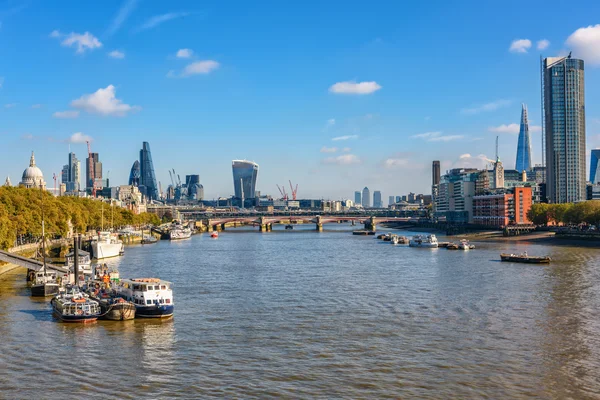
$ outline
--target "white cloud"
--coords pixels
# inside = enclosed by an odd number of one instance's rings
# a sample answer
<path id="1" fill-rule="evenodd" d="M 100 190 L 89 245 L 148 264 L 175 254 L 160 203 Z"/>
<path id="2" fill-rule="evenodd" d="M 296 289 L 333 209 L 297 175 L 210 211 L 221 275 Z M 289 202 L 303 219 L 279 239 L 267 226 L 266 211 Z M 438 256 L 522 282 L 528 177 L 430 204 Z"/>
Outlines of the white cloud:
<path id="1" fill-rule="evenodd" d="M 330 92 L 340 94 L 360 94 L 360 95 L 373 93 L 376 91 L 381 89 L 382 87 L 374 81 L 364 82 L 344 81 L 346 82 L 339 82 L 332 85 L 329 89 Z"/>
<path id="2" fill-rule="evenodd" d="M 461 111 L 462 114 L 469 115 L 477 114 L 483 112 L 495 111 L 500 108 L 505 107 L 511 104 L 510 100 L 501 99 L 481 105 L 470 108 L 463 108 Z"/>
<path id="3" fill-rule="evenodd" d="M 511 134 L 518 134 L 520 130 L 520 124 L 512 123 L 510 124 L 504 124 L 494 127 L 488 127 L 488 131 L 495 133 L 499 133 L 504 134 L 504 133 Z M 530 132 L 537 132 L 541 131 L 541 126 L 532 125 L 528 127 Z"/>
<path id="4" fill-rule="evenodd" d="M 383 164 L 385 168 L 390 169 L 392 169 L 409 165 L 409 160 L 404 158 L 389 158 L 385 160 Z"/>
<path id="5" fill-rule="evenodd" d="M 41 104 L 34 104 L 30 107 L 33 109 L 39 109 L 43 107 L 43 105 Z"/>
<path id="6" fill-rule="evenodd" d="M 88 32 L 81 34 L 72 32 L 66 35 L 61 34 L 57 29 L 50 34 L 50 37 L 57 38 L 65 38 L 61 43 L 62 46 L 67 47 L 75 47 L 77 53 L 82 54 L 87 50 L 91 50 L 102 47 L 102 43 L 95 36 Z"/>
<path id="7" fill-rule="evenodd" d="M 16 107 L 17 103 L 7 103 L 9 104 L 5 104 L 4 107 L 7 108 L 12 108 Z"/>
<path id="8" fill-rule="evenodd" d="M 126 0 L 121 7 L 118 12 L 111 24 L 106 33 L 107 36 L 111 36 L 119 30 L 121 26 L 126 20 L 136 7 L 139 0 Z"/>
<path id="9" fill-rule="evenodd" d="M 192 57 L 194 52 L 190 49 L 185 48 L 183 49 L 179 49 L 176 54 L 176 56 L 177 58 L 188 59 Z"/>
<path id="10" fill-rule="evenodd" d="M 348 147 L 344 147 L 342 150 L 342 152 L 350 152 L 351 150 L 352 149 Z"/>
<path id="11" fill-rule="evenodd" d="M 330 140 L 335 141 L 342 141 L 347 140 L 356 139 L 360 136 L 356 135 L 345 135 L 343 136 L 335 137 Z"/>
<path id="12" fill-rule="evenodd" d="M 139 32 L 146 30 L 151 29 L 165 22 L 182 17 L 189 15 L 189 12 L 171 12 L 173 13 L 168 13 L 160 15 L 155 16 L 149 19 L 143 24 L 134 31 Z"/>
<path id="13" fill-rule="evenodd" d="M 461 155 L 460 154 L 459 159 L 463 160 L 461 159 L 469 159 L 471 158 L 471 154 L 467 153 Z"/>
<path id="14" fill-rule="evenodd" d="M 121 59 L 125 58 L 125 53 L 117 50 L 115 50 L 109 53 L 108 54 L 109 57 L 117 59 Z"/>
<path id="15" fill-rule="evenodd" d="M 132 111 L 136 111 L 142 108 L 138 106 L 133 106 L 123 103 L 122 100 L 116 98 L 115 92 L 115 88 L 112 84 L 105 88 L 98 89 L 95 93 L 84 95 L 80 98 L 72 101 L 71 106 L 75 108 L 81 109 L 87 112 L 107 116 L 123 116 Z"/>
<path id="16" fill-rule="evenodd" d="M 427 132 L 410 136 L 413 138 L 428 138 L 440 136 L 442 132 L 438 131 L 434 131 L 436 132 Z"/>
<path id="17" fill-rule="evenodd" d="M 584 27 L 578 29 L 567 38 L 566 44 L 571 47 L 575 56 L 584 59 L 586 63 L 593 65 L 600 65 L 600 24 L 592 26 Z"/>
<path id="18" fill-rule="evenodd" d="M 486 155 L 482 154 L 476 156 L 472 156 L 470 153 L 466 153 L 459 156 L 459 159 L 455 162 L 451 164 L 451 168 L 473 168 L 482 169 L 486 168 L 488 163 L 494 161 L 489 159 Z"/>
<path id="19" fill-rule="evenodd" d="M 355 155 L 351 154 L 344 154 L 346 155 L 341 155 L 334 157 L 330 157 L 326 158 L 322 161 L 324 164 L 347 165 L 360 164 L 361 160 Z"/>
<path id="20" fill-rule="evenodd" d="M 527 39 L 517 39 L 512 42 L 510 46 L 509 51 L 515 53 L 527 53 L 528 49 L 531 48 L 532 44 L 531 40 Z"/>
<path id="21" fill-rule="evenodd" d="M 333 119 L 329 119 L 327 122 L 327 127 L 330 127 L 335 125 L 336 121 L 336 120 L 332 118 Z"/>
<path id="22" fill-rule="evenodd" d="M 429 142 L 445 142 L 463 139 L 465 135 L 442 135 L 442 131 L 435 131 L 433 132 L 429 132 L 418 134 L 411 136 L 411 138 L 423 139 Z"/>
<path id="23" fill-rule="evenodd" d="M 550 43 L 548 40 L 544 39 L 537 41 L 537 49 L 540 50 L 544 50 L 548 48 L 550 44 Z"/>
<path id="24" fill-rule="evenodd" d="M 65 111 L 55 112 L 53 115 L 54 118 L 66 119 L 70 119 L 77 118 L 79 115 L 79 111 L 73 110 L 69 110 Z"/>
<path id="25" fill-rule="evenodd" d="M 183 77 L 188 77 L 193 75 L 202 74 L 207 74 L 218 68 L 219 68 L 220 64 L 213 60 L 205 60 L 201 61 L 194 62 L 186 66 L 183 71 L 181 75 Z"/>
<path id="26" fill-rule="evenodd" d="M 335 153 L 339 150 L 338 149 L 337 147 L 327 147 L 325 146 L 321 148 L 320 152 L 323 153 Z"/>
<path id="27" fill-rule="evenodd" d="M 87 143 L 85 142 L 90 141 L 94 140 L 88 135 L 86 135 L 81 132 L 77 132 L 72 135 L 71 135 L 69 139 L 65 140 L 69 143 L 73 143 L 76 144 Z"/>

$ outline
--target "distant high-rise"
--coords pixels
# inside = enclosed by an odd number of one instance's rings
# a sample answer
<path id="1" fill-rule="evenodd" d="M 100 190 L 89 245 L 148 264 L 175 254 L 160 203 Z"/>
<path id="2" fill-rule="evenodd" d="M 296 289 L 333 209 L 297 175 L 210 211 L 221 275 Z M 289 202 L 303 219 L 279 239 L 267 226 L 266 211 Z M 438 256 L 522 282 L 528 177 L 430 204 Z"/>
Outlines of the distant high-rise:
<path id="1" fill-rule="evenodd" d="M 361 192 L 359 191 L 355 191 L 355 200 L 354 202 L 356 206 L 361 205 L 362 203 L 362 199 Z"/>
<path id="2" fill-rule="evenodd" d="M 564 203 L 581 201 L 586 199 L 586 137 L 584 87 L 584 60 L 575 59 L 570 56 L 564 57 L 550 57 L 543 60 L 542 87 L 543 85 L 544 133 L 546 162 L 547 194 L 548 201 L 552 203 Z"/>
<path id="3" fill-rule="evenodd" d="M 388 205 L 391 205 L 395 203 L 395 197 L 393 196 L 389 196 L 388 199 Z"/>
<path id="4" fill-rule="evenodd" d="M 91 153 L 93 171 L 90 170 L 90 156 L 86 160 L 86 188 L 90 189 L 94 186 L 94 182 L 96 182 L 96 188 L 99 188 L 103 185 L 101 184 L 102 178 L 102 164 L 99 160 L 99 153 Z M 92 177 L 92 172 L 94 173 Z"/>
<path id="5" fill-rule="evenodd" d="M 524 104 L 522 104 L 522 109 L 520 127 L 517 149 L 515 169 L 519 172 L 530 171 L 532 166 L 531 163 L 531 145 L 529 131 L 527 106 Z"/>
<path id="6" fill-rule="evenodd" d="M 365 187 L 362 192 L 362 206 L 365 208 L 370 208 L 371 204 L 370 203 L 370 192 L 368 188 L 369 187 Z"/>
<path id="7" fill-rule="evenodd" d="M 143 146 L 140 152 L 140 186 L 143 186 L 145 189 L 145 194 L 148 199 L 153 200 L 157 200 L 159 196 L 158 191 L 153 164 L 150 147 L 148 142 L 143 142 Z"/>
<path id="8" fill-rule="evenodd" d="M 380 191 L 374 191 L 373 198 L 373 207 L 376 208 L 383 208 L 382 196 Z"/>
<path id="9" fill-rule="evenodd" d="M 70 152 L 68 159 L 68 168 L 67 181 L 63 181 L 66 185 L 67 192 L 76 192 L 80 190 L 81 168 L 81 164 L 74 153 Z M 101 166 L 100 169 L 101 172 Z"/>
<path id="10" fill-rule="evenodd" d="M 433 161 L 432 168 L 432 185 L 438 185 L 440 181 L 440 161 L 435 160 L 437 161 Z"/>
<path id="11" fill-rule="evenodd" d="M 600 149 L 591 149 L 590 170 L 590 182 L 593 184 L 600 184 Z"/>
<path id="12" fill-rule="evenodd" d="M 140 163 L 137 159 L 133 164 L 131 169 L 130 171 L 129 182 L 128 184 L 136 187 L 140 186 L 141 174 Z"/>
<path id="13" fill-rule="evenodd" d="M 203 200 L 204 196 L 204 189 L 200 182 L 200 175 L 186 175 L 186 183 L 188 199 L 191 200 Z"/>
<path id="14" fill-rule="evenodd" d="M 232 160 L 232 166 L 234 189 L 234 197 L 235 197 L 241 200 L 241 204 L 243 205 L 245 199 L 250 199 L 255 198 L 255 191 L 259 165 L 253 162 L 245 160 Z"/>

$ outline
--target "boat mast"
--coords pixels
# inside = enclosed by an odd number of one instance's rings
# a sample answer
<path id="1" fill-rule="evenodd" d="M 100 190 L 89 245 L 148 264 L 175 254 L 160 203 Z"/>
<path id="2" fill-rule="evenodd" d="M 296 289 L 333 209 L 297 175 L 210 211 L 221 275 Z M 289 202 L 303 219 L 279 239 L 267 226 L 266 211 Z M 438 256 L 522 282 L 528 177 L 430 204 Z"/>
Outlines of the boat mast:
<path id="1" fill-rule="evenodd" d="M 41 203 L 42 227 L 42 256 L 43 260 L 44 276 L 46 276 L 46 259 L 45 252 L 46 254 L 45 243 L 45 226 L 44 207 L 44 203 L 43 188 L 41 184 L 40 183 Z"/>

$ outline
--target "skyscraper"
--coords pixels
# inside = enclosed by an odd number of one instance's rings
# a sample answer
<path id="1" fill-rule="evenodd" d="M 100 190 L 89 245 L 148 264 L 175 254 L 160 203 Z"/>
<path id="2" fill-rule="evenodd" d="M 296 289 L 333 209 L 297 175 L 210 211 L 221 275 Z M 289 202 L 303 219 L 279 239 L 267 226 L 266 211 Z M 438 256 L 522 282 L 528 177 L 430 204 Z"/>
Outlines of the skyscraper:
<path id="1" fill-rule="evenodd" d="M 357 206 L 362 204 L 362 200 L 361 193 L 360 191 L 355 191 L 355 198 L 354 204 Z"/>
<path id="2" fill-rule="evenodd" d="M 388 205 L 391 205 L 395 203 L 395 197 L 393 196 L 389 196 L 388 199 Z"/>
<path id="3" fill-rule="evenodd" d="M 128 184 L 136 187 L 140 186 L 141 171 L 140 167 L 140 163 L 137 159 L 133 164 L 131 169 L 130 171 L 129 182 Z"/>
<path id="4" fill-rule="evenodd" d="M 232 160 L 232 166 L 234 189 L 234 197 L 241 199 L 242 206 L 244 204 L 244 200 L 247 199 L 255 198 L 255 191 L 259 165 L 253 162 L 245 160 Z"/>
<path id="5" fill-rule="evenodd" d="M 145 196 L 151 200 L 157 200 L 159 196 L 158 195 L 158 190 L 155 175 L 151 153 L 150 147 L 148 142 L 143 142 L 143 146 L 140 152 L 140 186 L 143 186 L 145 189 Z"/>
<path id="6" fill-rule="evenodd" d="M 374 191 L 373 198 L 373 207 L 376 208 L 382 208 L 383 206 L 382 200 L 382 196 L 380 191 Z"/>
<path id="7" fill-rule="evenodd" d="M 600 149 L 591 149 L 590 168 L 590 182 L 593 184 L 600 184 Z"/>
<path id="8" fill-rule="evenodd" d="M 90 189 L 94 186 L 94 182 L 96 182 L 96 188 L 102 188 L 102 164 L 99 160 L 99 153 L 91 153 L 90 155 L 92 160 L 91 164 L 94 171 L 90 171 L 90 156 L 86 160 L 86 188 Z"/>
<path id="9" fill-rule="evenodd" d="M 438 185 L 440 181 L 440 161 L 435 160 L 437 161 L 433 161 L 432 166 L 432 185 Z"/>
<path id="10" fill-rule="evenodd" d="M 68 180 L 64 183 L 66 183 L 66 190 L 69 192 L 76 192 L 80 190 L 81 168 L 81 164 L 74 153 L 70 152 L 68 159 L 69 163 L 68 164 Z"/>
<path id="11" fill-rule="evenodd" d="M 370 192 L 368 188 L 369 187 L 365 187 L 362 192 L 362 206 L 365 208 L 370 208 L 371 204 L 370 203 Z"/>
<path id="12" fill-rule="evenodd" d="M 557 203 L 576 202 L 586 199 L 586 156 L 585 152 L 586 144 L 584 85 L 584 60 L 575 59 L 570 56 L 564 57 L 549 57 L 543 60 L 543 73 L 542 77 L 544 118 L 544 134 L 546 158 L 547 196 L 550 203 Z"/>
<path id="13" fill-rule="evenodd" d="M 515 169 L 519 172 L 530 171 L 532 166 L 531 163 L 531 146 L 528 123 L 528 117 L 527 106 L 524 104 L 522 104 L 522 109 L 520 127 L 517 149 Z"/>

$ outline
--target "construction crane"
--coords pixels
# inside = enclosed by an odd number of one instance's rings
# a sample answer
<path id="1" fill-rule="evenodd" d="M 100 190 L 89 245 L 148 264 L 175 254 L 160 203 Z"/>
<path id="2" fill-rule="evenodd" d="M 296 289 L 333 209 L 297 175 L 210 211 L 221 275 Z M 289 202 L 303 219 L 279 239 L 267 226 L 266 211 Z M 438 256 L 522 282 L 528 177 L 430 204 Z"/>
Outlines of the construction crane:
<path id="1" fill-rule="evenodd" d="M 297 199 L 297 194 L 298 186 L 296 183 L 295 189 L 293 186 L 291 180 L 289 180 L 290 187 L 292 195 L 292 199 L 295 200 Z"/>
<path id="2" fill-rule="evenodd" d="M 92 195 L 94 197 L 96 197 L 96 181 L 95 176 L 96 178 L 94 163 L 92 157 L 92 155 L 90 141 L 86 141 L 86 142 L 88 149 L 88 168 L 89 174 L 91 178 L 91 182 L 87 183 L 89 184 L 91 183 Z"/>
<path id="3" fill-rule="evenodd" d="M 285 190 L 284 186 L 283 188 L 276 184 L 277 188 L 278 188 L 283 200 L 288 200 L 288 195 L 285 191 Z"/>
<path id="4" fill-rule="evenodd" d="M 171 172 L 171 170 L 168 170 L 172 184 L 173 187 L 175 187 L 175 184 L 173 176 Z"/>

